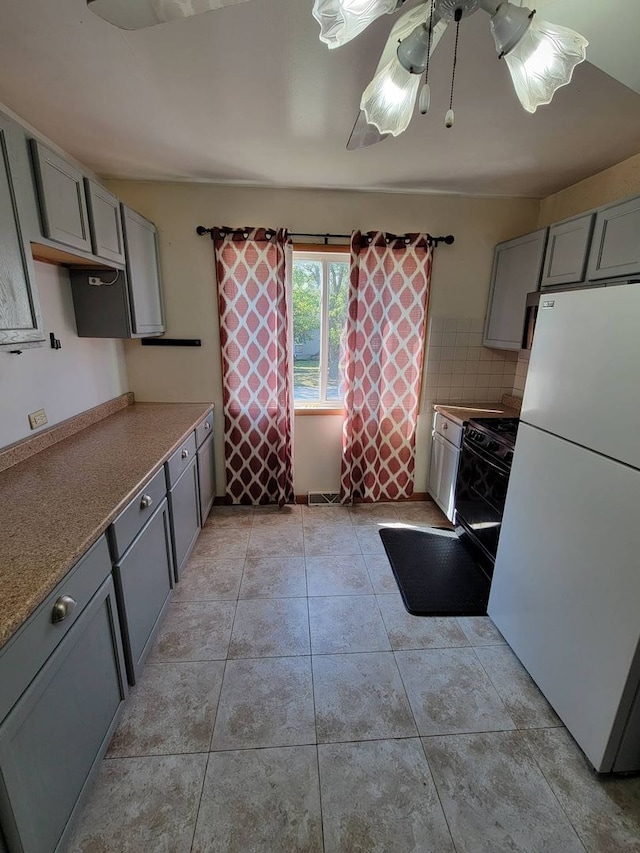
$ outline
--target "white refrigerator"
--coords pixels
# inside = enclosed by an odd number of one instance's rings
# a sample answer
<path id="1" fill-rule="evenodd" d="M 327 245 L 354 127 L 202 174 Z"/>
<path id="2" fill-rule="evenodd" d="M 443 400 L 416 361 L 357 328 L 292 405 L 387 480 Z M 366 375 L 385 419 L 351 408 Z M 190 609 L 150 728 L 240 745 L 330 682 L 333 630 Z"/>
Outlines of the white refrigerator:
<path id="1" fill-rule="evenodd" d="M 488 613 L 597 771 L 604 772 L 640 771 L 640 283 L 576 291 L 542 294 L 488 608 Z"/>

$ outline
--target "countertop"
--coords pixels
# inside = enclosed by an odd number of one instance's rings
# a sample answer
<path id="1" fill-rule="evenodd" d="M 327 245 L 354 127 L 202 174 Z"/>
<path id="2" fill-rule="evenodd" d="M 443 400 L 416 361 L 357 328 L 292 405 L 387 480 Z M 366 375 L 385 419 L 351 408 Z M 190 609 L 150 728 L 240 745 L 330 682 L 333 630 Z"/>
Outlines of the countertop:
<path id="1" fill-rule="evenodd" d="M 0 647 L 18 629 L 163 463 L 212 408 L 211 404 L 135 403 L 22 462 L 0 473 Z"/>
<path id="2" fill-rule="evenodd" d="M 434 405 L 435 411 L 440 412 L 448 417 L 461 426 L 467 421 L 473 418 L 487 418 L 510 417 L 519 418 L 520 414 L 519 410 L 511 407 L 505 406 L 501 404 L 473 407 L 463 407 L 444 404 L 438 404 Z"/>

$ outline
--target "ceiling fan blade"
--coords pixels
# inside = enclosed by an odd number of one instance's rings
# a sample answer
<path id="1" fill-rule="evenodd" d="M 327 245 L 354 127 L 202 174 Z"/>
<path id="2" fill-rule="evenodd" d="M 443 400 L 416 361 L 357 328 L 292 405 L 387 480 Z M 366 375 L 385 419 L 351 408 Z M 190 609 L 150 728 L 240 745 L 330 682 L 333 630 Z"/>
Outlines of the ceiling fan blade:
<path id="1" fill-rule="evenodd" d="M 391 30 L 381 56 L 374 75 L 391 60 L 397 51 L 398 43 L 404 39 L 421 23 L 428 22 L 430 13 L 430 3 L 426 2 L 414 8 L 400 16 Z M 367 123 L 365 113 L 360 110 L 347 144 L 347 150 L 355 150 L 374 145 L 388 138 L 389 134 L 380 134 L 376 127 Z M 433 29 L 430 56 L 431 56 L 439 43 L 448 25 L 446 21 L 438 20 Z"/>
<path id="2" fill-rule="evenodd" d="M 372 146 L 386 139 L 389 135 L 381 135 L 375 126 L 367 124 L 364 112 L 360 110 L 347 144 L 346 148 L 350 151 Z"/>
<path id="3" fill-rule="evenodd" d="M 134 30 L 150 27 L 159 24 L 246 2 L 248 0 L 87 0 L 87 6 L 93 13 L 121 29 Z"/>

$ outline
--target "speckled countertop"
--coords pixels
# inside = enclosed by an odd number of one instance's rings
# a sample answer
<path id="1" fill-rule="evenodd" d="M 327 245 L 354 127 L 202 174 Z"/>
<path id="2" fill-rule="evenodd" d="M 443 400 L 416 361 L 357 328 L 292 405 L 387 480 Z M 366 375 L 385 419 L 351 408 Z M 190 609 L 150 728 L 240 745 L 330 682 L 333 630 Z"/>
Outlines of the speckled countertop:
<path id="1" fill-rule="evenodd" d="M 461 426 L 467 421 L 473 418 L 519 417 L 520 413 L 518 409 L 512 408 L 501 404 L 480 406 L 474 407 L 466 407 L 443 404 L 435 404 L 434 409 L 450 418 Z"/>
<path id="2" fill-rule="evenodd" d="M 0 473 L 0 647 L 17 630 L 92 544 L 212 407 L 207 404 L 135 403 L 20 463 Z"/>

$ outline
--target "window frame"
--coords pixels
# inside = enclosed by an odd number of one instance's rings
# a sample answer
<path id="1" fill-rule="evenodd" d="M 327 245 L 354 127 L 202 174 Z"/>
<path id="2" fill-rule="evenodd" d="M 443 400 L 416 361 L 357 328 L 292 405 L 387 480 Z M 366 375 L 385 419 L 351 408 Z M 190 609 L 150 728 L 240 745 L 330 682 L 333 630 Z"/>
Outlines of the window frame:
<path id="1" fill-rule="evenodd" d="M 350 246 L 339 246 L 319 247 L 317 251 L 306 247 L 297 249 L 294 245 L 293 254 L 293 264 L 299 261 L 314 261 L 322 264 L 321 295 L 319 377 L 320 400 L 306 400 L 293 398 L 295 414 L 342 414 L 344 410 L 343 400 L 327 399 L 328 365 L 327 355 L 328 341 L 328 272 L 327 268 L 330 263 L 345 262 L 349 268 L 350 260 Z M 292 351 L 292 370 L 295 364 L 295 342 L 293 342 Z M 293 275 L 291 281 L 292 293 L 293 297 Z M 293 301 L 292 303 L 292 323 L 293 321 Z"/>

